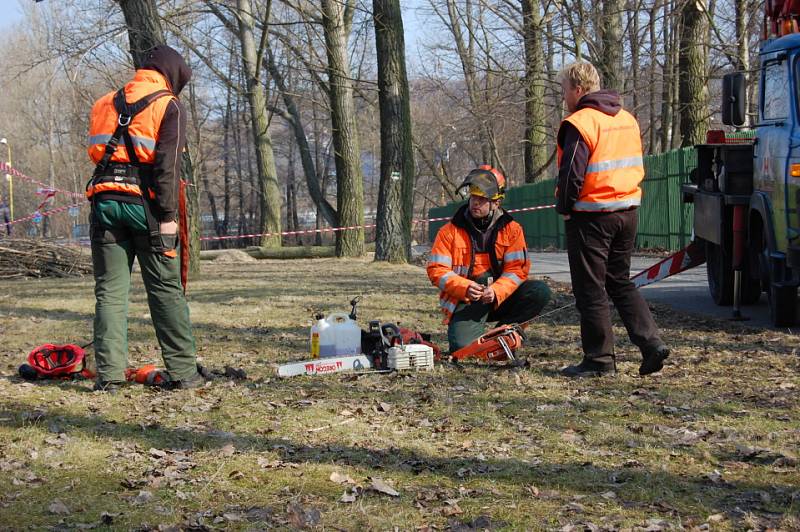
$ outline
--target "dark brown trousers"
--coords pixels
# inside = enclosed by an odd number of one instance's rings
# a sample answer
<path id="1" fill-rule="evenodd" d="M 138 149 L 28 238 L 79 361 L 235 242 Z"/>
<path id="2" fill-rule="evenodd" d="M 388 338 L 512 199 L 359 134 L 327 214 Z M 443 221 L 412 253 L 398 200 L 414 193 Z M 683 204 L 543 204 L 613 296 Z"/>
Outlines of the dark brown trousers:
<path id="1" fill-rule="evenodd" d="M 634 246 L 638 221 L 636 210 L 606 213 L 573 213 L 570 219 L 565 222 L 568 253 L 573 291 L 581 318 L 581 337 L 584 356 L 590 359 L 614 354 L 614 337 L 611 320 L 609 298 L 613 301 L 626 328 L 630 339 L 637 347 L 644 350 L 662 345 L 656 325 L 646 302 L 630 279 L 630 258 Z"/>

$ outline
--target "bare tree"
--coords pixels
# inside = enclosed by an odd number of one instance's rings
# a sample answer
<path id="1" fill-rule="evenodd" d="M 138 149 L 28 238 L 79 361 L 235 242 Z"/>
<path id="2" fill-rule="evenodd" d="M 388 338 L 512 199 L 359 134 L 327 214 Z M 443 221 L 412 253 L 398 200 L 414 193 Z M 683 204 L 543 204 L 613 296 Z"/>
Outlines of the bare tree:
<path id="1" fill-rule="evenodd" d="M 526 124 L 524 140 L 524 153 L 525 183 L 532 183 L 542 178 L 549 163 L 547 135 L 547 117 L 545 109 L 545 82 L 546 84 L 543 43 L 543 19 L 539 0 L 520 0 L 522 10 L 523 32 L 525 55 L 525 82 Z"/>
<path id="2" fill-rule="evenodd" d="M 405 60 L 403 23 L 399 0 L 373 0 L 373 10 L 378 68 L 381 150 L 381 172 L 377 214 L 376 247 L 375 260 L 395 262 L 405 262 L 410 258 L 411 222 L 413 207 L 414 167 L 412 148 L 410 102 Z"/>
<path id="3" fill-rule="evenodd" d="M 361 166 L 361 155 L 353 93 L 347 44 L 354 8 L 354 0 L 321 0 L 323 26 L 328 64 L 328 85 L 337 182 L 339 225 L 348 229 L 337 232 L 336 247 L 336 256 L 361 256 L 364 252 L 364 239 L 363 176 Z"/>
<path id="4" fill-rule="evenodd" d="M 623 57 L 623 45 L 622 16 L 624 4 L 624 0 L 603 0 L 602 5 L 602 12 L 600 24 L 601 54 L 597 66 L 602 78 L 604 87 L 621 93 L 624 86 L 624 71 L 622 67 Z"/>
<path id="5" fill-rule="evenodd" d="M 709 7 L 706 0 L 685 1 L 681 10 L 681 23 L 679 60 L 680 80 L 679 89 L 681 146 L 692 146 L 703 141 L 708 127 L 708 91 L 707 87 L 708 77 L 706 59 L 703 50 L 708 37 L 708 22 L 705 11 Z"/>

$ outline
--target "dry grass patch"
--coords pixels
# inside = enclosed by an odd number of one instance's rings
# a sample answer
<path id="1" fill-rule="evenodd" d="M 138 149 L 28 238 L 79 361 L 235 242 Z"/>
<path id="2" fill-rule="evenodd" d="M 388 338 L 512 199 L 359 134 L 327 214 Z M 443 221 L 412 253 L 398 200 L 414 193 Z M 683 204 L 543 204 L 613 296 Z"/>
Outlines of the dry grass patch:
<path id="1" fill-rule="evenodd" d="M 85 343 L 90 339 L 93 308 L 92 279 L 3 282 L 0 287 L 0 470 L 0 528 L 46 527 L 75 528 L 106 526 L 121 529 L 167 526 L 218 529 L 309 528 L 368 529 L 610 529 L 798 529 L 800 482 L 796 454 L 800 439 L 797 338 L 780 332 L 757 330 L 722 321 L 690 317 L 656 306 L 655 316 L 674 352 L 663 374 L 644 379 L 637 376 L 638 356 L 618 323 L 619 376 L 570 382 L 559 377 L 556 369 L 579 358 L 578 318 L 574 307 L 546 317 L 531 328 L 531 344 L 524 349 L 531 367 L 518 371 L 478 365 L 440 366 L 430 373 L 341 375 L 280 380 L 273 375 L 276 364 L 305 358 L 311 314 L 346 309 L 352 296 L 362 295 L 361 324 L 374 318 L 436 333 L 435 340 L 446 343 L 436 306 L 437 295 L 420 267 L 377 264 L 364 260 L 316 260 L 203 263 L 203 276 L 190 284 L 189 299 L 200 356 L 210 368 L 241 367 L 249 373 L 246 382 L 217 380 L 203 389 L 166 394 L 132 386 L 116 397 L 91 392 L 90 382 L 23 383 L 14 374 L 31 346 L 48 341 Z M 130 307 L 130 364 L 160 361 L 141 284 L 137 279 Z M 553 285 L 557 297 L 547 310 L 568 304 L 572 298 L 564 287 Z"/>

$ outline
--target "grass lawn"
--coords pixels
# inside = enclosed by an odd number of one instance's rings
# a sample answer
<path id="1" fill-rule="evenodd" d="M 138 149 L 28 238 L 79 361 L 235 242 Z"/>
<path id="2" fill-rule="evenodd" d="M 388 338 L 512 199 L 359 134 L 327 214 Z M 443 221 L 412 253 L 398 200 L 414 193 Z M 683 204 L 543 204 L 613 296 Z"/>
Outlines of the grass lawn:
<path id="1" fill-rule="evenodd" d="M 421 267 L 377 264 L 364 260 L 315 260 L 203 263 L 203 274 L 189 285 L 189 299 L 201 362 L 215 370 L 230 366 L 247 370 L 247 381 L 218 379 L 199 390 L 160 393 L 135 385 L 114 396 L 92 392 L 90 381 L 26 383 L 15 376 L 31 347 L 46 342 L 87 343 L 91 338 L 94 299 L 91 279 L 0 281 L 0 529 L 55 528 L 283 530 L 304 527 L 333 530 L 535 530 L 800 529 L 800 475 L 796 450 L 800 447 L 800 357 L 797 337 L 654 308 L 654 315 L 673 354 L 661 375 L 638 378 L 639 355 L 617 322 L 619 376 L 571 381 L 559 377 L 557 369 L 579 359 L 578 315 L 574 307 L 545 317 L 529 329 L 531 340 L 523 351 L 531 366 L 518 370 L 476 364 L 442 365 L 427 373 L 337 375 L 283 379 L 275 377 L 275 364 L 307 358 L 307 334 L 314 311 L 347 310 L 350 298 L 361 294 L 360 324 L 375 318 L 434 333 L 434 340 L 446 345 L 435 293 Z M 130 304 L 130 364 L 160 362 L 143 289 L 137 272 Z M 557 297 L 546 311 L 571 302 L 568 288 L 551 284 Z"/>

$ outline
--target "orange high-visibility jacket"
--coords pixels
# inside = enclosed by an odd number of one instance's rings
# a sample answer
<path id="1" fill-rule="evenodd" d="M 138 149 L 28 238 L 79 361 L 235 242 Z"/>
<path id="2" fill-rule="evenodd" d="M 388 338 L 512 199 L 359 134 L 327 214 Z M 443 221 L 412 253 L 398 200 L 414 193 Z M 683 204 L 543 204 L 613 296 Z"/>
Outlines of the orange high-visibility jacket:
<path id="1" fill-rule="evenodd" d="M 140 163 L 151 164 L 155 161 L 155 152 L 160 127 L 170 101 L 174 96 L 167 94 L 154 101 L 132 119 L 128 129 L 134 146 L 135 153 Z M 105 95 L 95 102 L 90 115 L 89 142 L 88 154 L 96 164 L 101 160 L 105 152 L 105 147 L 115 131 L 117 126 L 118 114 L 114 106 L 113 100 L 116 90 Z M 167 82 L 162 74 L 154 70 L 136 70 L 134 78 L 123 87 L 127 103 L 133 103 L 146 96 L 161 90 L 169 90 Z M 103 192 L 118 192 L 141 196 L 139 185 L 109 182 L 90 186 L 85 194 L 89 199 L 93 194 Z M 131 162 L 124 143 L 120 142 L 110 162 L 124 163 Z"/>
<path id="2" fill-rule="evenodd" d="M 451 220 L 439 230 L 432 248 L 427 268 L 427 272 L 432 284 L 440 289 L 440 307 L 445 316 L 444 323 L 448 324 L 459 302 L 469 302 L 466 294 L 471 280 L 475 280 L 488 271 L 492 272 L 493 281 L 492 285 L 496 296 L 494 308 L 498 307 L 527 279 L 530 268 L 530 262 L 522 228 L 508 213 L 503 213 L 491 229 L 487 247 L 494 250 L 494 254 L 484 253 L 474 253 L 472 239 L 466 224 L 467 205 L 461 207 Z"/>
<path id="3" fill-rule="evenodd" d="M 588 146 L 591 153 L 579 197 L 571 210 L 590 212 L 612 212 L 640 206 L 642 192 L 639 186 L 644 177 L 643 155 L 639 125 L 635 118 L 625 110 L 620 110 L 614 117 L 595 109 L 587 107 L 579 110 L 563 119 L 575 127 Z M 558 165 L 561 166 L 562 150 L 558 147 Z"/>

